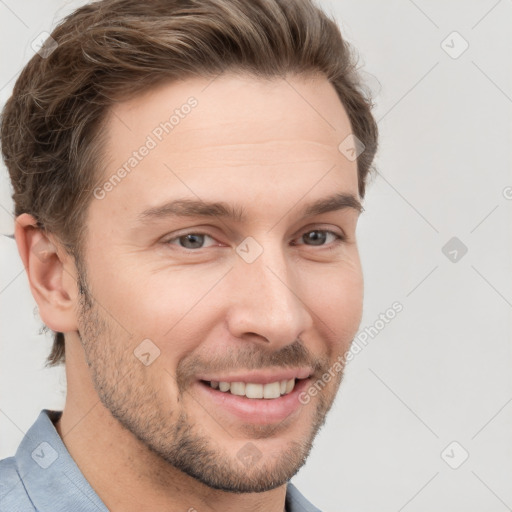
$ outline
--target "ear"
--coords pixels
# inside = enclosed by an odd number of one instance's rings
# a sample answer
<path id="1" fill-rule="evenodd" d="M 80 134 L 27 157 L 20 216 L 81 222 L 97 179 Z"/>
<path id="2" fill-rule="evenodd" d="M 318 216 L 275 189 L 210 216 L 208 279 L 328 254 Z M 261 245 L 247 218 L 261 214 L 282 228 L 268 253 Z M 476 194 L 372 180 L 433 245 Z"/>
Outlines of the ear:
<path id="1" fill-rule="evenodd" d="M 45 325 L 54 331 L 63 333 L 77 330 L 76 305 L 78 299 L 77 272 L 73 257 L 67 253 L 55 238 L 38 228 L 36 219 L 30 214 L 24 213 L 17 217 L 15 224 L 15 240 L 28 277 L 32 294 L 38 305 L 39 315 Z"/>

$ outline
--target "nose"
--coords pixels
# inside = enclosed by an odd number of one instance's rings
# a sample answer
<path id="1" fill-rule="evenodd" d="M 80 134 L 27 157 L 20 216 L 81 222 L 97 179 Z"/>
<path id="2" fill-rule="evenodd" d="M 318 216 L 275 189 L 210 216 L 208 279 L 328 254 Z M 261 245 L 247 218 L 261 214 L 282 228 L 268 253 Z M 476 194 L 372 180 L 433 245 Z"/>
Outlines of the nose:
<path id="1" fill-rule="evenodd" d="M 306 331 L 312 327 L 313 319 L 306 297 L 301 296 L 300 276 L 286 260 L 282 250 L 278 248 L 272 250 L 267 247 L 255 261 L 248 263 L 241 258 L 236 259 L 235 267 L 230 274 L 230 297 L 227 321 L 230 332 L 234 337 L 263 344 L 275 350 L 293 343 Z"/>

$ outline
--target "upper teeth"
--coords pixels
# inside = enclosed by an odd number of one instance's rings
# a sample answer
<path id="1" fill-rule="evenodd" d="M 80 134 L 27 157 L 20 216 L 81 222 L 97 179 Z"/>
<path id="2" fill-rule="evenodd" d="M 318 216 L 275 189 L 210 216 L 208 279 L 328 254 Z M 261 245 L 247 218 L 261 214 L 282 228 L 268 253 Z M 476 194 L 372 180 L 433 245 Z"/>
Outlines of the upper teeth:
<path id="1" fill-rule="evenodd" d="M 293 389 L 295 384 L 295 379 L 279 381 L 266 384 L 249 383 L 239 382 L 225 382 L 211 381 L 210 386 L 215 389 L 225 392 L 229 391 L 233 394 L 250 398 L 265 398 L 267 399 L 278 398 L 282 395 L 290 393 Z"/>

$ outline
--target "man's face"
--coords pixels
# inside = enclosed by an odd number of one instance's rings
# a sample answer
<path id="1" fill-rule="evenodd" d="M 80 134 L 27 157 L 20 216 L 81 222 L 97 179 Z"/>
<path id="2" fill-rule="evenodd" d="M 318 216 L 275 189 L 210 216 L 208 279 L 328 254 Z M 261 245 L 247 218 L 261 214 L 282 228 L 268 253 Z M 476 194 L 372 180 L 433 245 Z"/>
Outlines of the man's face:
<path id="1" fill-rule="evenodd" d="M 268 81 L 225 74 L 212 82 L 198 79 L 164 85 L 114 107 L 108 118 L 104 174 L 87 214 L 87 242 L 82 256 L 93 307 L 81 304 L 79 329 L 94 387 L 104 406 L 145 446 L 172 465 L 209 486 L 229 491 L 262 492 L 287 482 L 305 462 L 315 436 L 331 406 L 343 374 L 339 370 L 305 406 L 297 397 L 331 369 L 338 357 L 345 353 L 358 329 L 362 311 L 363 281 L 356 241 L 357 208 L 349 207 L 307 214 L 308 206 L 339 193 L 359 199 L 356 161 L 346 158 L 337 147 L 351 132 L 349 120 L 332 86 L 323 78 L 308 80 L 298 77 Z M 176 215 L 169 203 L 180 199 L 225 205 L 243 215 L 243 219 L 222 215 Z M 208 382 L 239 382 L 226 391 L 213 388 Z M 250 398 L 232 393 L 245 392 L 254 397 L 264 392 L 270 398 Z M 103 185 L 116 173 L 111 185 Z"/>

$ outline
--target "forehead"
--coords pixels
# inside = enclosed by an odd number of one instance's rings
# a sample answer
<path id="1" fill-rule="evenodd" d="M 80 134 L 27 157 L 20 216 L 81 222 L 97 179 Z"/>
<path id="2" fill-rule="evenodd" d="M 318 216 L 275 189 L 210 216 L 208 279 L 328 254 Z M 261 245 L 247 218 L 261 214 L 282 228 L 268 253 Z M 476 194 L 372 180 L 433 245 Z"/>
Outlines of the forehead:
<path id="1" fill-rule="evenodd" d="M 111 182 L 100 209 L 121 207 L 124 212 L 140 212 L 157 205 L 171 196 L 207 197 L 213 200 L 236 198 L 238 203 L 272 192 L 272 187 L 287 182 L 290 195 L 296 199 L 321 178 L 325 190 L 332 188 L 335 181 L 340 189 L 357 193 L 357 164 L 345 158 L 337 147 L 351 132 L 350 121 L 332 85 L 323 77 L 291 76 L 269 80 L 237 75 L 223 75 L 212 80 L 193 79 L 163 84 L 128 101 L 115 104 L 109 114 L 106 128 L 105 165 L 99 186 Z"/>
<path id="2" fill-rule="evenodd" d="M 343 106 L 331 84 L 322 76 L 289 76 L 285 78 L 262 79 L 249 76 L 228 74 L 211 79 L 192 79 L 171 83 L 165 83 L 128 101 L 115 104 L 110 112 L 108 123 L 110 154 L 122 152 L 127 156 L 141 141 L 141 136 L 151 136 L 158 145 L 174 149 L 177 153 L 185 143 L 187 149 L 198 149 L 206 151 L 211 148 L 222 148 L 238 151 L 243 150 L 243 144 L 259 144 L 300 139 L 311 145 L 317 143 L 336 151 L 341 137 L 350 134 L 350 123 Z M 272 160 L 275 154 L 261 154 L 262 159 Z"/>

